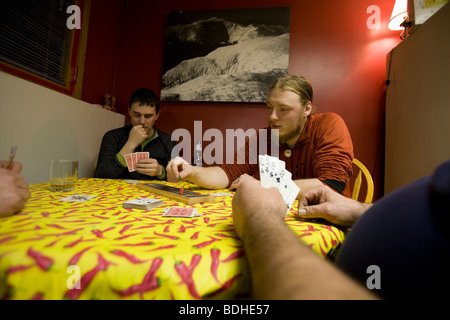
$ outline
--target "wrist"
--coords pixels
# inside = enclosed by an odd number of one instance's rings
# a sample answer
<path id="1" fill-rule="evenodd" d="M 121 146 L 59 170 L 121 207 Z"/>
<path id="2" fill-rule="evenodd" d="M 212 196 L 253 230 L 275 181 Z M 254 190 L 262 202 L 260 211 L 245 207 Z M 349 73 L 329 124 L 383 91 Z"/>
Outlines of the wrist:
<path id="1" fill-rule="evenodd" d="M 165 179 L 166 175 L 166 172 L 163 166 L 159 164 L 159 169 L 156 176 L 157 179 Z"/>
<path id="2" fill-rule="evenodd" d="M 358 202 L 358 207 L 353 213 L 352 225 L 368 210 L 373 204 L 368 203 L 364 203 Z"/>
<path id="3" fill-rule="evenodd" d="M 371 203 L 360 203 L 360 207 L 359 216 L 363 215 L 367 210 L 373 206 L 373 204 Z"/>
<path id="4" fill-rule="evenodd" d="M 245 216 L 245 220 L 242 226 L 242 234 L 241 238 L 244 244 L 249 243 L 251 246 L 253 242 L 258 241 L 265 241 L 264 239 L 275 233 L 275 230 L 282 230 L 285 226 L 285 221 L 278 216 L 273 214 L 273 212 L 267 212 L 261 211 L 259 212 L 250 213 Z"/>
<path id="5" fill-rule="evenodd" d="M 192 164 L 186 164 L 183 166 L 190 166 L 190 170 L 184 170 L 185 172 L 189 172 L 189 174 L 183 179 L 192 183 L 198 184 L 199 171 L 199 167 L 191 165 Z"/>
<path id="6" fill-rule="evenodd" d="M 129 141 L 126 142 L 126 143 L 119 152 L 122 156 L 124 156 L 128 154 L 133 153 L 137 146 L 135 146 Z"/>

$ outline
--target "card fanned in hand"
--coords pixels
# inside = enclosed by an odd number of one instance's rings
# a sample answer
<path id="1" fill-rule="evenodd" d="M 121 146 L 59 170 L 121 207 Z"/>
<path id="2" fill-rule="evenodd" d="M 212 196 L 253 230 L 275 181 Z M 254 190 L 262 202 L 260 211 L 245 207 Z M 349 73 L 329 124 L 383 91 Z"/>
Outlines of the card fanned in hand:
<path id="1" fill-rule="evenodd" d="M 267 155 L 259 155 L 259 163 L 260 175 L 261 187 L 267 188 L 276 187 L 281 194 L 286 204 L 287 210 L 286 215 L 292 207 L 295 200 L 297 196 L 300 191 L 300 189 L 291 178 L 292 174 L 285 169 L 285 161 L 280 160 L 276 157 L 272 157 Z"/>
<path id="2" fill-rule="evenodd" d="M 133 172 L 136 171 L 136 166 L 139 161 L 145 159 L 149 159 L 150 155 L 149 152 L 136 152 L 134 153 L 128 154 L 124 156 L 124 157 L 126 161 L 129 172 Z"/>
<path id="3" fill-rule="evenodd" d="M 147 210 L 161 206 L 163 203 L 163 201 L 158 199 L 146 198 L 140 198 L 136 199 L 130 200 L 123 202 L 123 207 L 126 208 L 131 208 Z"/>

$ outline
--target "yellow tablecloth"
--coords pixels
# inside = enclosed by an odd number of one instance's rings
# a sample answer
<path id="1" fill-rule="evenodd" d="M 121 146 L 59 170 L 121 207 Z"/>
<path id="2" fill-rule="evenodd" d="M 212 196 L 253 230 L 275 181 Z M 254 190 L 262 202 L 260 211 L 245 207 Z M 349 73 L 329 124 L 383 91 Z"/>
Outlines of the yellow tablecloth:
<path id="1" fill-rule="evenodd" d="M 0 298 L 7 299 L 233 299 L 250 297 L 250 279 L 242 243 L 234 231 L 231 210 L 232 195 L 216 196 L 216 202 L 187 205 L 149 193 L 124 180 L 94 179 L 79 179 L 75 190 L 68 192 L 50 192 L 47 183 L 30 185 L 32 196 L 22 213 L 0 220 Z M 297 201 L 285 221 L 300 238 L 321 256 L 331 255 L 342 242 L 345 236 L 344 231 L 334 226 L 301 221 L 291 213 L 297 209 Z M 141 197 L 163 199 L 163 206 L 149 210 L 123 209 L 123 202 Z M 172 206 L 195 207 L 202 216 L 191 218 L 162 217 L 164 209 Z M 69 202 L 60 200 L 72 195 L 88 195 L 97 197 L 81 202 Z M 186 188 L 202 193 L 234 193 L 227 190 L 197 190 L 195 185 L 183 183 Z M 168 185 L 179 186 L 173 183 L 161 182 Z"/>

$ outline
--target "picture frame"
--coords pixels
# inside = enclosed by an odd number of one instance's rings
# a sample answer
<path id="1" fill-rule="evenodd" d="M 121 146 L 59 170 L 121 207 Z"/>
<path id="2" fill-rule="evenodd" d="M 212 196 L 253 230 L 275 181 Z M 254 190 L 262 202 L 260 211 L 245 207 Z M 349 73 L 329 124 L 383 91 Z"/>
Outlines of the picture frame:
<path id="1" fill-rule="evenodd" d="M 265 103 L 269 89 L 275 79 L 288 73 L 290 24 L 290 8 L 286 7 L 266 8 L 217 10 L 204 11 L 168 12 L 165 40 L 165 49 L 161 92 L 160 101 L 242 102 L 259 103 Z"/>
<path id="2" fill-rule="evenodd" d="M 418 25 L 422 24 L 427 20 L 450 0 L 408 0 L 408 12 L 410 13 L 410 18 L 412 18 L 414 25 Z M 412 17 L 411 16 L 413 12 Z"/>

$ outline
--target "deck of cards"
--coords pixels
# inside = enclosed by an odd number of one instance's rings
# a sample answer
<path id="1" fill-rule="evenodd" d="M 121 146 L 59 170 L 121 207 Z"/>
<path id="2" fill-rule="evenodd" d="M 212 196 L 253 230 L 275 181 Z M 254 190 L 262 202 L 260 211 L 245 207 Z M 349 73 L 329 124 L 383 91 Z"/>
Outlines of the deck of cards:
<path id="1" fill-rule="evenodd" d="M 168 208 L 164 208 L 164 212 L 162 216 L 169 217 L 179 217 L 183 218 L 192 217 L 198 217 L 203 215 L 198 213 L 196 208 L 184 207 L 170 207 Z"/>
<path id="2" fill-rule="evenodd" d="M 163 203 L 163 201 L 158 199 L 148 198 L 137 198 L 139 199 L 134 199 L 123 202 L 123 207 L 126 208 L 132 208 L 146 210 L 161 206 Z"/>
<path id="3" fill-rule="evenodd" d="M 276 157 L 272 157 L 267 155 L 259 155 L 259 164 L 261 187 L 267 188 L 276 187 L 281 194 L 287 206 L 286 214 L 288 213 L 292 206 L 297 196 L 300 191 L 300 189 L 291 178 L 292 174 L 285 169 L 285 161 L 280 160 Z"/>
<path id="4" fill-rule="evenodd" d="M 82 202 L 87 201 L 91 199 L 96 197 L 96 195 L 81 195 L 77 194 L 59 200 L 59 201 L 76 202 Z"/>
<path id="5" fill-rule="evenodd" d="M 145 159 L 149 159 L 150 155 L 149 156 L 149 152 L 136 152 L 134 153 L 128 154 L 124 156 L 124 157 L 126 161 L 129 172 L 133 172 L 136 171 L 136 165 L 139 160 Z"/>

